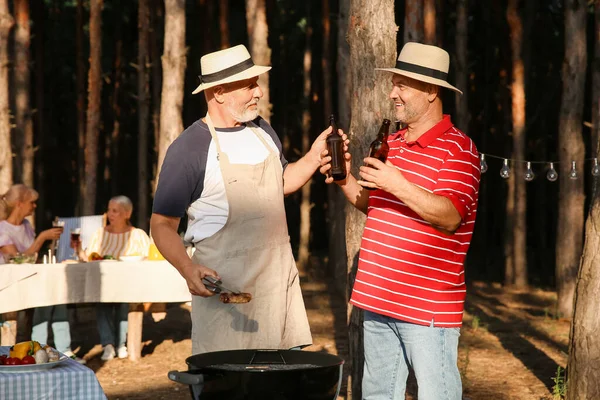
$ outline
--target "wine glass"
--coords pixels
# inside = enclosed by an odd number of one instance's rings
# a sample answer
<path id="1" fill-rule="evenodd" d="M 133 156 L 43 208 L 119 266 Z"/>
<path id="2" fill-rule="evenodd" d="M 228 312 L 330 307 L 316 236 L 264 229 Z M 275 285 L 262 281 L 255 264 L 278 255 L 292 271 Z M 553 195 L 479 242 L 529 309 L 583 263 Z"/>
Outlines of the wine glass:
<path id="1" fill-rule="evenodd" d="M 79 243 L 80 239 L 80 228 L 75 228 L 70 230 L 70 237 L 71 243 Z M 75 246 L 73 250 L 72 258 L 77 259 L 78 258 L 78 254 L 77 249 L 78 251 L 78 246 Z"/>

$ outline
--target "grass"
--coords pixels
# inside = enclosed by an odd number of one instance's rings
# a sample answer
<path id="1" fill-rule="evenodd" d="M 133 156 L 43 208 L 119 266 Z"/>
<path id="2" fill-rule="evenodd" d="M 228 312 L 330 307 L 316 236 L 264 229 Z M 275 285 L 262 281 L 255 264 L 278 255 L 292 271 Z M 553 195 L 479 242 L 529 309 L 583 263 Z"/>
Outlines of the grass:
<path id="1" fill-rule="evenodd" d="M 552 392 L 553 400 L 560 400 L 565 399 L 566 394 L 567 390 L 567 384 L 565 374 L 565 370 L 559 366 L 557 368 L 556 376 L 551 379 L 554 381 L 554 385 L 552 388 Z"/>

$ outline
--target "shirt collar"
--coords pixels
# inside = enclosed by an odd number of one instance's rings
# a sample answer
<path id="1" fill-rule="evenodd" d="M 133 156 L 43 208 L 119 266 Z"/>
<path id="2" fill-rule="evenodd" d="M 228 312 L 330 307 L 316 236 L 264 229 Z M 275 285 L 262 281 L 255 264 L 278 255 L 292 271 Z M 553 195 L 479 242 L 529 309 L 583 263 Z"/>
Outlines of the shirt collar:
<path id="1" fill-rule="evenodd" d="M 407 144 L 413 144 L 417 143 L 423 148 L 425 148 L 438 138 L 444 133 L 454 126 L 450 119 L 450 115 L 444 113 L 442 120 L 423 134 L 415 141 L 411 142 L 407 142 Z M 407 131 L 408 130 L 404 129 L 397 132 L 392 138 L 399 136 L 403 138 Z"/>

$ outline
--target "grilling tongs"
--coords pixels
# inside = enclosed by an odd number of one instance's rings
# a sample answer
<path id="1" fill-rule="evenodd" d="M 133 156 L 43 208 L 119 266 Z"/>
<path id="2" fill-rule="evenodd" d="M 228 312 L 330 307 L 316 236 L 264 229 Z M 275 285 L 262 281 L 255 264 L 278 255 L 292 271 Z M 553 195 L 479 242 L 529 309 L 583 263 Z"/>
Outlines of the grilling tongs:
<path id="1" fill-rule="evenodd" d="M 236 291 L 227 288 L 222 285 L 222 281 L 218 279 L 211 276 L 205 276 L 202 280 L 205 285 L 206 288 L 211 291 L 217 294 L 224 292 L 228 292 L 236 294 L 240 292 Z"/>

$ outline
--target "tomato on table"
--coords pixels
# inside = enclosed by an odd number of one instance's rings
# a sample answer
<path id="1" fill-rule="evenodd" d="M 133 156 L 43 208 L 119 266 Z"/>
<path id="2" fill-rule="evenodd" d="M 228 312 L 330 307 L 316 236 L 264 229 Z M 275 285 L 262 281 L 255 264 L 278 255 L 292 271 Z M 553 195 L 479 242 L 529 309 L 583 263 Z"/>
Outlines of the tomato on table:
<path id="1" fill-rule="evenodd" d="M 34 357 L 30 355 L 23 357 L 22 361 L 21 359 L 21 364 L 26 365 L 32 364 L 36 364 L 36 361 Z"/>

